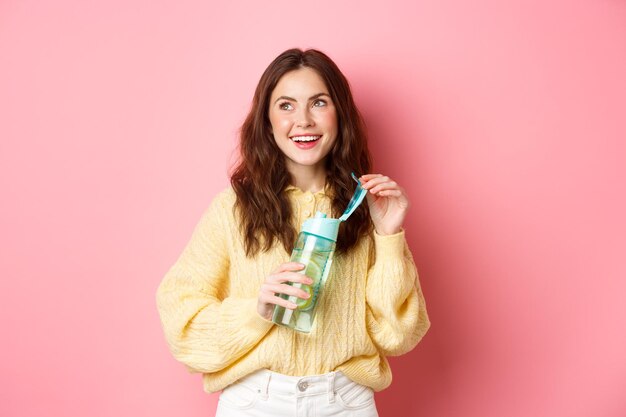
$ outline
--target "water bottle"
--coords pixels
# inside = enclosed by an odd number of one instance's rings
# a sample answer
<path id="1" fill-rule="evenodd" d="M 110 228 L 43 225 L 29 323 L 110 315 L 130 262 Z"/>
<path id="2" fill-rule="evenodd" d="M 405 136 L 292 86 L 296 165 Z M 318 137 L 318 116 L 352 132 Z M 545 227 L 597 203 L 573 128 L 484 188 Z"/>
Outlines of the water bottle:
<path id="1" fill-rule="evenodd" d="M 314 281 L 311 285 L 296 283 L 289 283 L 309 293 L 310 297 L 306 299 L 301 299 L 295 296 L 281 294 L 280 297 L 296 304 L 297 308 L 293 310 L 277 305 L 275 306 L 272 321 L 276 323 L 304 333 L 309 333 L 313 325 L 317 305 L 330 271 L 340 223 L 346 221 L 349 217 L 364 200 L 367 190 L 363 189 L 360 182 L 353 172 L 352 177 L 358 185 L 343 214 L 338 219 L 328 218 L 321 212 L 317 212 L 314 218 L 308 219 L 304 222 L 291 256 L 291 261 L 304 264 L 305 268 L 301 271 Z"/>
<path id="2" fill-rule="evenodd" d="M 303 225 L 291 255 L 290 261 L 302 263 L 305 267 L 301 272 L 313 280 L 311 285 L 299 283 L 290 283 L 295 287 L 300 288 L 309 293 L 310 297 L 306 299 L 302 299 L 295 296 L 281 294 L 280 297 L 296 304 L 297 308 L 293 310 L 277 305 L 274 310 L 272 321 L 301 332 L 309 333 L 313 325 L 317 306 L 331 267 L 336 244 L 338 228 L 340 223 L 339 219 L 326 218 L 326 214 L 317 212 L 314 218 L 306 220 Z"/>

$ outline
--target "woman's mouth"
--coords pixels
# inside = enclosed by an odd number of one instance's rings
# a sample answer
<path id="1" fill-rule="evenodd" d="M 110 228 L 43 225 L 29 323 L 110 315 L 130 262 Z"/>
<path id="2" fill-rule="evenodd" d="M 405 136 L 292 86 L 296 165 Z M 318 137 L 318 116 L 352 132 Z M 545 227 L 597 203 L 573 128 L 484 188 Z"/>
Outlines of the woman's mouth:
<path id="1" fill-rule="evenodd" d="M 322 135 L 300 135 L 296 136 L 289 137 L 299 149 L 310 149 L 314 147 L 319 141 Z"/>

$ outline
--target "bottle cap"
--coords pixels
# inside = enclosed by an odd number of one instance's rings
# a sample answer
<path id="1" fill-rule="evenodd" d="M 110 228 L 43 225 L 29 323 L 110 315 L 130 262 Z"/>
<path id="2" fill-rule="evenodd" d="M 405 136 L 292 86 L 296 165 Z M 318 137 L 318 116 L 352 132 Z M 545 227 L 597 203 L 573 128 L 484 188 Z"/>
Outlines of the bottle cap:
<path id="1" fill-rule="evenodd" d="M 314 217 L 305 221 L 302 227 L 302 231 L 311 234 L 334 241 L 336 243 L 340 223 L 347 220 L 348 218 L 364 200 L 367 190 L 363 189 L 360 182 L 354 173 L 352 173 L 353 179 L 358 183 L 354 194 L 349 202 L 347 207 L 342 215 L 339 219 L 327 218 L 326 214 L 318 211 Z"/>
<path id="2" fill-rule="evenodd" d="M 352 178 L 356 181 L 357 185 L 354 194 L 349 202 L 347 207 L 342 215 L 339 219 L 340 220 L 345 222 L 348 218 L 356 209 L 362 202 L 367 194 L 367 190 L 366 190 L 361 187 L 361 182 L 354 173 L 351 173 Z"/>
<path id="3" fill-rule="evenodd" d="M 327 218 L 326 214 L 318 211 L 313 219 L 311 218 L 305 221 L 302 227 L 302 231 L 311 234 L 336 242 L 338 233 L 339 226 L 341 221 L 339 219 Z"/>

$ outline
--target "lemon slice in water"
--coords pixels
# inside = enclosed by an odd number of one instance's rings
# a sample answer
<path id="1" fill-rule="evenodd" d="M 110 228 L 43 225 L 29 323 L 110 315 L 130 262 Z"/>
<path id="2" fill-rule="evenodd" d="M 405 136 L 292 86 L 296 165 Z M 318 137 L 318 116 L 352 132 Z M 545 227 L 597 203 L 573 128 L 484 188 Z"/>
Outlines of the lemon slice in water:
<path id="1" fill-rule="evenodd" d="M 307 299 L 297 298 L 296 305 L 299 310 L 305 310 L 309 308 L 312 304 L 317 295 L 314 292 L 313 286 L 317 285 L 320 278 L 321 273 L 320 269 L 316 263 L 312 261 L 310 261 L 305 269 L 305 274 L 314 281 L 312 285 L 306 285 L 302 284 L 300 288 L 309 294 L 310 297 Z"/>

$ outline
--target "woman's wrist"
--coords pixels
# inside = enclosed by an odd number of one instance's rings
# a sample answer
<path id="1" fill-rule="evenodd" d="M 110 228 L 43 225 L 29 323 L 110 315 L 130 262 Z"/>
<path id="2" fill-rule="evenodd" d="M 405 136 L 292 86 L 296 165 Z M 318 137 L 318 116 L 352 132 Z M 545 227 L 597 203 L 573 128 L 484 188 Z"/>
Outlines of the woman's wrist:
<path id="1" fill-rule="evenodd" d="M 380 236 L 384 236 L 393 235 L 401 232 L 402 228 L 400 227 L 396 227 L 398 228 L 389 229 L 375 228 L 375 232 Z"/>

